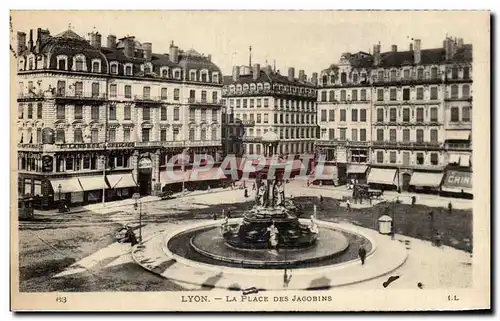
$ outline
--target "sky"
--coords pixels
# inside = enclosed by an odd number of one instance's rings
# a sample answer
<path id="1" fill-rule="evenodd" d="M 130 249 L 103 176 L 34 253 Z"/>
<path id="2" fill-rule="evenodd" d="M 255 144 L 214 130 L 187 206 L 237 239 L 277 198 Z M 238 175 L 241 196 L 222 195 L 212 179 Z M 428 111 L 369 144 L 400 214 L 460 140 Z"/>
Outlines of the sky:
<path id="1" fill-rule="evenodd" d="M 252 46 L 252 62 L 273 65 L 276 60 L 276 68 L 286 75 L 288 67 L 294 67 L 297 75 L 300 69 L 305 70 L 308 77 L 337 62 L 343 52 L 372 51 L 373 45 L 380 42 L 383 51 L 388 51 L 394 43 L 400 51 L 407 50 L 412 39 L 421 39 L 422 49 L 441 47 L 446 35 L 463 38 L 465 42 L 473 44 L 480 16 L 474 17 L 463 12 L 420 12 L 290 11 L 15 11 L 11 13 L 14 33 L 19 30 L 29 34 L 29 29 L 44 28 L 55 34 L 65 31 L 70 24 L 73 31 L 85 37 L 93 30 L 97 30 L 102 36 L 102 42 L 105 46 L 107 35 L 113 34 L 120 38 L 127 35 L 134 36 L 140 42 L 151 42 L 155 53 L 167 53 L 172 40 L 183 50 L 192 48 L 201 53 L 212 55 L 212 61 L 220 67 L 224 74 L 230 74 L 233 65 L 249 64 L 249 46 Z"/>

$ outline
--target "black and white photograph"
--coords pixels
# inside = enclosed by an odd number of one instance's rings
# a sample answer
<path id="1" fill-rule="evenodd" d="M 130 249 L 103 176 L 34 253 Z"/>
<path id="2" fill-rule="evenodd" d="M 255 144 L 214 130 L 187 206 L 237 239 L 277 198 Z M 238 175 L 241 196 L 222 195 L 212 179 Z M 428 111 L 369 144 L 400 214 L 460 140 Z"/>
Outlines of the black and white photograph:
<path id="1" fill-rule="evenodd" d="M 67 309 L 76 305 L 99 310 L 147 309 L 167 311 L 243 311 L 448 310 L 490 307 L 490 100 L 490 17 L 487 11 L 440 12 L 384 11 L 10 11 L 11 96 L 11 275 L 12 309 Z"/>

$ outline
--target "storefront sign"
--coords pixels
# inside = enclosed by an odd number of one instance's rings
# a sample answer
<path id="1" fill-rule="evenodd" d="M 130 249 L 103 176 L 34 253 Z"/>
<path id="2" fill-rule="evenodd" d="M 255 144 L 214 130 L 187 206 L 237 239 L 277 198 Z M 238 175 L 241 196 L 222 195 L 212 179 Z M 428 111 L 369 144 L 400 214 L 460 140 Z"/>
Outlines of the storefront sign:
<path id="1" fill-rule="evenodd" d="M 42 172 L 52 172 L 53 170 L 53 157 L 51 156 L 43 156 L 42 159 Z"/>
<path id="2" fill-rule="evenodd" d="M 447 171 L 445 179 L 443 184 L 444 186 L 455 187 L 470 189 L 472 188 L 472 173 L 468 172 L 454 171 Z"/>
<path id="3" fill-rule="evenodd" d="M 139 168 L 152 168 L 152 161 L 151 159 L 147 157 L 144 157 L 140 159 L 138 165 Z"/>
<path id="4" fill-rule="evenodd" d="M 346 148 L 344 147 L 337 147 L 337 154 L 336 161 L 339 163 L 347 163 L 347 155 Z"/>

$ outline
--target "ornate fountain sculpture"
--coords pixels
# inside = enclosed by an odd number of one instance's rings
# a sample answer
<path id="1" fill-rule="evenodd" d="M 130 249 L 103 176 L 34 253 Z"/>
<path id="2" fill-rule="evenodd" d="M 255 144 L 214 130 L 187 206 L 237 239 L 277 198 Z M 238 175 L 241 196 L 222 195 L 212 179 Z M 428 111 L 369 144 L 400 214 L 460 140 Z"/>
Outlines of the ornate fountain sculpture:
<path id="1" fill-rule="evenodd" d="M 230 227 L 226 221 L 221 228 L 221 231 L 226 243 L 232 247 L 248 249 L 293 248 L 301 248 L 311 246 L 315 244 L 318 236 L 318 231 L 314 219 L 310 220 L 313 224 L 311 226 L 301 224 L 295 212 L 295 207 L 292 201 L 285 199 L 284 183 L 280 174 L 273 180 L 267 180 L 257 179 L 257 190 L 255 198 L 256 204 L 248 211 L 244 213 L 244 217 L 240 224 Z"/>

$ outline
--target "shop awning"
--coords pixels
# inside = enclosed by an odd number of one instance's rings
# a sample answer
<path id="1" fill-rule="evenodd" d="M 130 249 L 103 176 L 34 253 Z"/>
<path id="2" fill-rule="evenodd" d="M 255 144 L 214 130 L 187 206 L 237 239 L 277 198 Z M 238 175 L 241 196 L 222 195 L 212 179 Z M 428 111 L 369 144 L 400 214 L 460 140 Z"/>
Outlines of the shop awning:
<path id="1" fill-rule="evenodd" d="M 418 172 L 414 172 L 411 177 L 409 185 L 417 186 L 434 187 L 438 187 L 442 184 L 441 183 L 444 173 L 436 173 Z"/>
<path id="2" fill-rule="evenodd" d="M 104 176 L 99 175 L 99 176 L 95 175 L 93 176 L 89 176 L 79 177 L 78 179 L 84 191 L 100 190 L 109 188 L 105 181 L 103 177 Z"/>
<path id="3" fill-rule="evenodd" d="M 464 155 L 461 155 L 460 160 L 460 166 L 467 167 L 469 167 L 470 163 L 470 155 L 466 154 L 462 154 Z"/>
<path id="4" fill-rule="evenodd" d="M 55 194 L 60 192 L 63 193 L 79 192 L 83 191 L 81 186 L 78 180 L 78 178 L 66 178 L 64 179 L 51 179 L 50 181 Z M 61 187 L 60 191 L 59 189 L 59 184 Z"/>
<path id="5" fill-rule="evenodd" d="M 369 173 L 367 181 L 368 183 L 372 183 L 390 185 L 395 185 L 395 183 L 394 182 L 397 170 L 395 169 L 373 168 L 372 167 Z"/>
<path id="6" fill-rule="evenodd" d="M 134 179 L 132 173 L 127 173 L 129 174 L 114 174 L 108 175 L 106 176 L 110 185 L 110 188 L 124 188 L 137 186 L 137 184 Z"/>
<path id="7" fill-rule="evenodd" d="M 470 140 L 471 131 L 469 130 L 447 130 L 445 133 L 445 140 L 466 140 L 466 141 Z"/>
<path id="8" fill-rule="evenodd" d="M 220 167 L 214 167 L 209 170 L 193 170 L 189 178 L 189 181 L 202 181 L 219 180 L 223 180 L 227 178 L 226 176 Z"/>
<path id="9" fill-rule="evenodd" d="M 352 164 L 348 166 L 347 170 L 347 174 L 362 174 L 366 172 L 369 166 L 365 165 Z"/>
<path id="10" fill-rule="evenodd" d="M 460 193 L 462 190 L 466 193 L 472 193 L 472 173 L 470 172 L 454 171 L 450 170 L 446 172 L 444 182 L 443 180 L 442 190 L 444 191 Z"/>
<path id="11" fill-rule="evenodd" d="M 461 155 L 457 154 L 451 154 L 449 155 L 449 159 L 448 163 L 451 164 L 455 163 L 459 164 L 460 163 L 460 159 Z"/>
<path id="12" fill-rule="evenodd" d="M 191 170 L 187 170 L 183 172 L 182 170 L 166 170 L 160 172 L 160 181 L 162 185 L 183 182 L 188 182 L 191 174 Z"/>
<path id="13" fill-rule="evenodd" d="M 314 180 L 333 180 L 336 175 L 336 166 L 330 165 L 325 165 L 321 166 L 316 166 L 312 171 L 310 175 L 311 179 Z"/>

